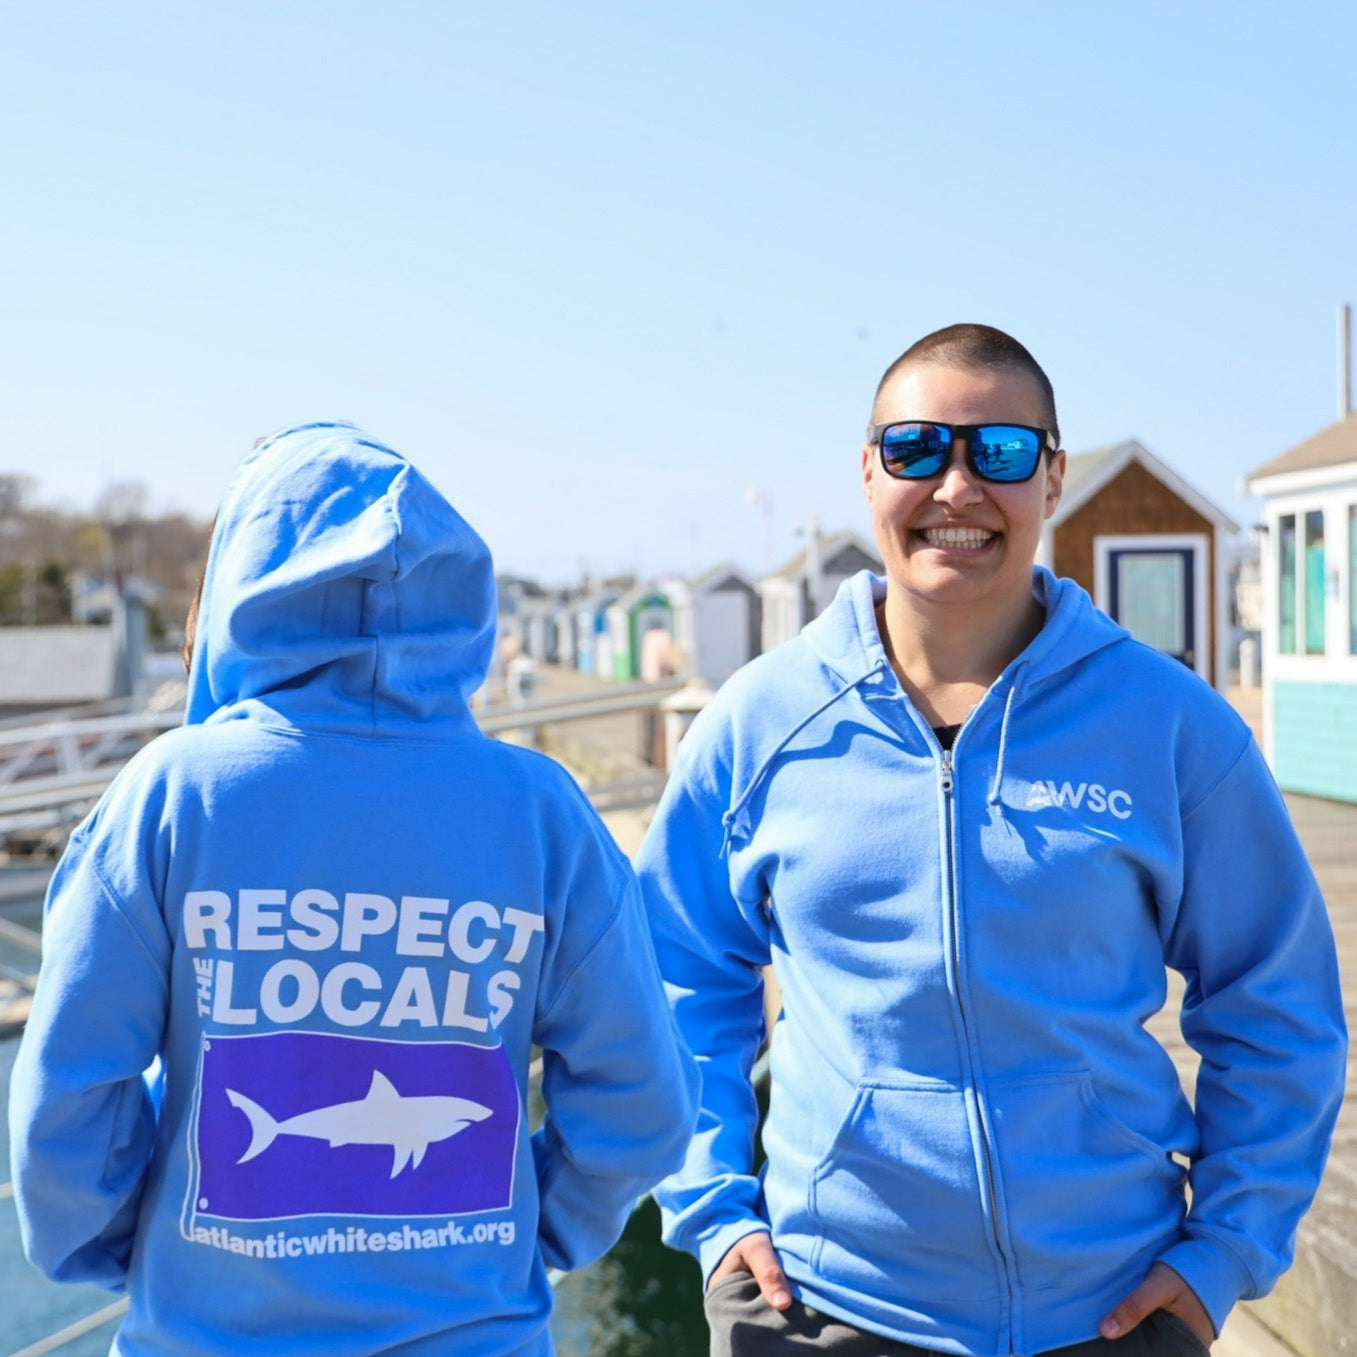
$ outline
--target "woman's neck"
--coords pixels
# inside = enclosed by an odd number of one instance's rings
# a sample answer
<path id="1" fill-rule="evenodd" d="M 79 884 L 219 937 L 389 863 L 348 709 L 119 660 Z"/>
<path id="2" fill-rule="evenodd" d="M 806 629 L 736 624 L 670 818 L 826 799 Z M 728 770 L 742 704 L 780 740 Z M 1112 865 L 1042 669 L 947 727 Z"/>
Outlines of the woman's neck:
<path id="1" fill-rule="evenodd" d="M 898 601 L 898 596 L 888 589 L 886 598 L 876 609 L 877 623 L 885 652 L 903 688 L 932 726 L 960 725 L 979 702 L 997 677 L 1038 634 L 1045 620 L 1044 609 L 1028 595 L 1029 607 L 999 619 L 981 616 L 973 609 L 943 607 L 922 609 Z"/>

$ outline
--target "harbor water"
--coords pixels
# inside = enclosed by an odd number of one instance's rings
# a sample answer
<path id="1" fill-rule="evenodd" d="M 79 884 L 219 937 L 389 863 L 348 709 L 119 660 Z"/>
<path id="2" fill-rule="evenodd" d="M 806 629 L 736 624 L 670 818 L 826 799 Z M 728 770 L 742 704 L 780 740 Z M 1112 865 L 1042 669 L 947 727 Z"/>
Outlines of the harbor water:
<path id="1" fill-rule="evenodd" d="M 0 1295 L 5 1299 L 0 1311 L 0 1353 L 7 1357 L 108 1306 L 114 1297 L 99 1287 L 60 1285 L 47 1282 L 22 1256 L 15 1204 L 9 1184 L 9 1146 L 7 1121 L 0 1123 L 0 1148 L 4 1149 L 0 1165 L 0 1241 Z M 97 1357 L 108 1352 L 117 1324 L 116 1318 L 56 1349 L 60 1357 Z M 14 1036 L 0 1042 L 0 1099 L 7 1105 L 12 1070 L 19 1043 Z"/>

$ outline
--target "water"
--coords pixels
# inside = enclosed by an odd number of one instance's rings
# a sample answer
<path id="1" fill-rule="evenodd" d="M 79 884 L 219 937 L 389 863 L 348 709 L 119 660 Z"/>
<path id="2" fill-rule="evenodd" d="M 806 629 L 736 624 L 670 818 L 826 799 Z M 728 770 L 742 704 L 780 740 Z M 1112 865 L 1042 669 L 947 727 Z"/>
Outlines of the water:
<path id="1" fill-rule="evenodd" d="M 692 1258 L 667 1249 L 659 1241 L 659 1211 L 648 1199 L 638 1210 L 619 1244 L 604 1258 L 590 1268 L 568 1277 L 558 1286 L 556 1312 L 551 1326 L 561 1357 L 707 1357 L 708 1335 L 703 1314 L 699 1267 Z"/>
<path id="2" fill-rule="evenodd" d="M 0 1353 L 9 1354 L 107 1306 L 115 1298 L 103 1289 L 90 1285 L 73 1286 L 50 1283 L 28 1264 L 22 1255 L 15 1204 L 8 1189 L 9 1167 L 8 1121 L 0 1121 L 0 1180 L 7 1184 L 0 1199 L 0 1295 L 6 1299 L 0 1319 Z M 117 1324 L 115 1319 L 60 1349 L 61 1357 L 101 1357 L 108 1352 Z M 19 1042 L 14 1037 L 0 1042 L 0 1099 L 7 1107 L 11 1072 Z"/>

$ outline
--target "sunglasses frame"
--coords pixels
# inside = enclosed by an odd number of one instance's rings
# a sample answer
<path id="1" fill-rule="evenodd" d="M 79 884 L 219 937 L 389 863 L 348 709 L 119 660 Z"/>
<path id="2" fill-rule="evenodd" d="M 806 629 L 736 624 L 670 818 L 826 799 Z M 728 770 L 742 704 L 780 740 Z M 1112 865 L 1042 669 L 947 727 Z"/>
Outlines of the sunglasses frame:
<path id="1" fill-rule="evenodd" d="M 979 424 L 965 425 L 933 420 L 905 419 L 869 426 L 867 432 L 867 444 L 877 446 L 883 471 L 894 479 L 906 481 L 926 481 L 944 474 L 950 461 L 951 447 L 938 469 L 926 475 L 912 476 L 892 470 L 887 461 L 884 444 L 884 435 L 889 429 L 902 425 L 926 425 L 949 431 L 954 448 L 958 437 L 964 438 L 967 466 L 976 477 L 990 484 L 1008 485 L 1025 483 L 1034 476 L 1043 454 L 1050 455 L 1059 449 L 1049 430 L 1005 421 L 989 421 Z M 980 429 L 1005 428 L 1021 430 L 1038 436 L 1040 445 L 1030 471 L 1024 477 L 1006 479 L 990 476 L 978 465 L 974 452 L 974 436 Z"/>

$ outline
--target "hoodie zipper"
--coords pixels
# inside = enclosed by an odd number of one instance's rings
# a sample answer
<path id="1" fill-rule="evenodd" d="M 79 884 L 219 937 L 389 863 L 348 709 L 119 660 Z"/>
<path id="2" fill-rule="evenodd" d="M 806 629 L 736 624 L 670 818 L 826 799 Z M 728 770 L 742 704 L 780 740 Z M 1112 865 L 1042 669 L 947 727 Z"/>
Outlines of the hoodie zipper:
<path id="1" fill-rule="evenodd" d="M 954 974 L 956 978 L 956 1004 L 966 1042 L 969 1063 L 971 1027 L 962 991 L 959 900 L 956 870 L 953 749 L 942 749 L 940 785 L 944 795 L 948 901 L 948 908 L 951 924 L 951 949 Z M 986 1185 L 991 1215 L 991 1229 L 999 1256 L 1003 1263 L 1011 1295 L 1011 1283 L 1007 1277 L 1008 1259 L 999 1228 L 999 1204 L 987 1120 L 978 1090 L 977 1103 L 981 1125 L 981 1143 L 985 1169 Z M 1012 1336 L 1010 1319 L 1010 1351 Z"/>

